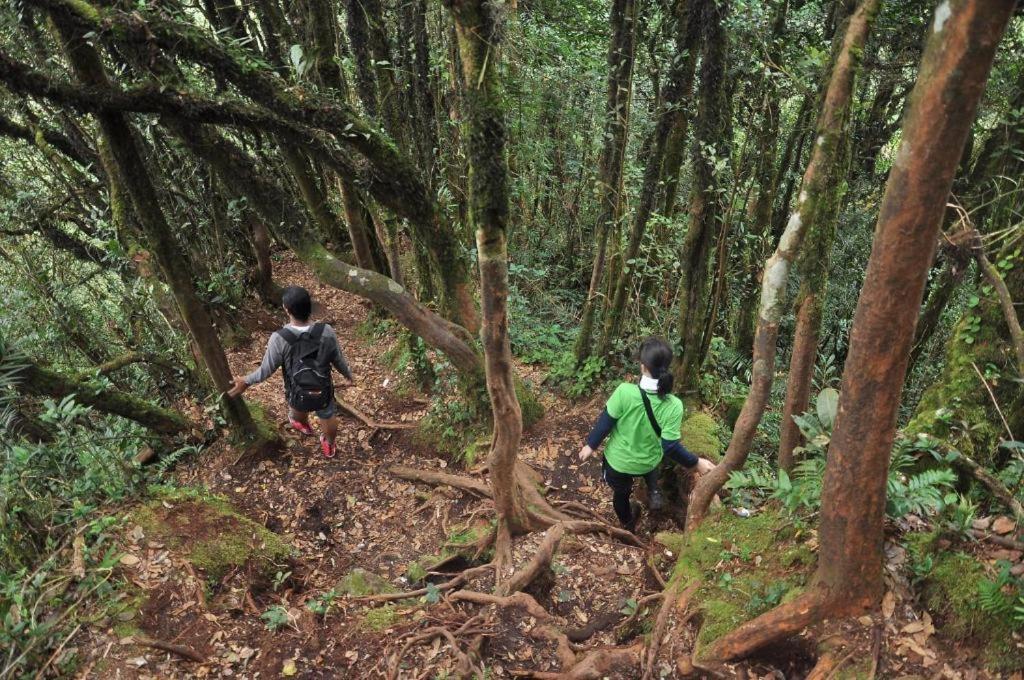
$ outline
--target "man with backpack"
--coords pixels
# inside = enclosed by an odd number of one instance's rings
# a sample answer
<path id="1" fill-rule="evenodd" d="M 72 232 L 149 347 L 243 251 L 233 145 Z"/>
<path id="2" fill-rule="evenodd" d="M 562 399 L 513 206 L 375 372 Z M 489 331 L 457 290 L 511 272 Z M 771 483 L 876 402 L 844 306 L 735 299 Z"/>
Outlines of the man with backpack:
<path id="1" fill-rule="evenodd" d="M 289 323 L 271 335 L 260 367 L 243 378 L 234 378 L 234 385 L 228 394 L 233 397 L 241 395 L 247 388 L 268 379 L 279 367 L 283 367 L 286 402 L 289 406 L 289 422 L 292 428 L 304 435 L 314 435 L 309 422 L 309 413 L 314 412 L 319 420 L 322 432 L 320 438 L 321 451 L 328 459 L 336 455 L 335 441 L 339 424 L 331 374 L 331 366 L 351 382 L 352 375 L 340 348 L 334 329 L 326 323 L 310 323 L 312 304 L 308 290 L 298 286 L 290 286 L 284 290 L 282 297 L 283 306 L 289 318 Z"/>

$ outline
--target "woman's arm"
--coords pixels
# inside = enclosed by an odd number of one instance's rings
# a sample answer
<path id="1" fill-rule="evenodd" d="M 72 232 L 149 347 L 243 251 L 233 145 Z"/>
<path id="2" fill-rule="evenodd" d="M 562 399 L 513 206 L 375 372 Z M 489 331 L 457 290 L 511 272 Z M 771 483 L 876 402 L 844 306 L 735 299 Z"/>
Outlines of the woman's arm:
<path id="1" fill-rule="evenodd" d="M 610 416 L 607 409 L 603 409 L 588 435 L 586 443 L 580 451 L 579 456 L 581 461 L 586 459 L 594 454 L 594 452 L 601 444 L 614 427 L 616 423 L 616 419 Z"/>

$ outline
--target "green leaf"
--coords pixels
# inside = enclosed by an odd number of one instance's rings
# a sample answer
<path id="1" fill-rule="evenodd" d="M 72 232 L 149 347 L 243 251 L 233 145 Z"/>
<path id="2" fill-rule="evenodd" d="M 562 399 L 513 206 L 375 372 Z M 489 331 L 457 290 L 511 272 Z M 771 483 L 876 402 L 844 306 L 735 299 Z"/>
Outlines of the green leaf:
<path id="1" fill-rule="evenodd" d="M 837 390 L 829 387 L 824 389 L 818 394 L 816 407 L 818 418 L 824 429 L 829 430 L 833 427 L 837 413 L 838 408 L 839 394 Z"/>

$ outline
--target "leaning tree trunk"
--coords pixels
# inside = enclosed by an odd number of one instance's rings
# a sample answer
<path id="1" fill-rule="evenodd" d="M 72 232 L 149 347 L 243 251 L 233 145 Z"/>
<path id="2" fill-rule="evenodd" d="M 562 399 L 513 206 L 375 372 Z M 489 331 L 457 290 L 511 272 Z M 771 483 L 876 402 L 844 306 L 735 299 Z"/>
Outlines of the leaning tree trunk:
<path id="1" fill-rule="evenodd" d="M 775 252 L 765 263 L 758 321 L 754 342 L 751 386 L 735 425 L 728 449 L 721 463 L 697 482 L 691 496 L 687 512 L 686 532 L 692 531 L 704 518 L 712 500 L 732 472 L 742 467 L 749 453 L 756 429 L 762 418 L 773 384 L 779 324 L 782 316 L 790 268 L 798 253 L 807 230 L 818 222 L 831 199 L 829 192 L 834 191 L 835 184 L 832 178 L 849 115 L 850 104 L 864 44 L 881 0 L 863 0 L 850 20 L 833 68 L 819 118 L 813 153 L 804 174 L 803 185 L 796 209 L 791 216 Z"/>
<path id="2" fill-rule="evenodd" d="M 984 89 L 998 43 L 1017 0 L 944 0 L 938 8 L 903 127 L 902 141 L 893 164 L 881 206 L 867 272 L 853 322 L 835 429 L 831 440 L 824 479 L 819 527 L 819 562 L 813 585 L 803 595 L 745 624 L 716 641 L 702 658 L 714 661 L 740 658 L 826 617 L 857 615 L 875 606 L 882 592 L 883 530 L 889 457 L 895 434 L 897 412 L 919 307 L 956 166 Z"/>
<path id="3" fill-rule="evenodd" d="M 498 541 L 496 545 L 497 579 L 504 578 L 503 567 L 511 562 L 510 536 L 528 531 L 531 522 L 525 499 L 516 474 L 516 456 L 522 433 L 522 417 L 515 389 L 507 317 L 508 285 L 506 230 L 509 208 L 504 116 L 498 70 L 500 66 L 498 24 L 484 0 L 448 0 L 447 4 L 454 17 L 465 89 L 463 98 L 469 172 L 469 214 L 476 231 L 481 282 L 483 322 L 481 331 L 485 358 L 486 380 L 493 416 L 493 435 L 488 467 L 498 521 Z"/>
<path id="4" fill-rule="evenodd" d="M 87 382 L 80 378 L 64 375 L 50 368 L 30 362 L 19 375 L 16 389 L 25 393 L 60 399 L 73 395 L 76 402 L 90 406 L 99 411 L 129 419 L 157 433 L 167 435 L 181 433 L 188 428 L 189 423 L 182 415 L 152 402 L 113 388 L 105 388 Z"/>
<path id="5" fill-rule="evenodd" d="M 597 310 L 599 293 L 606 266 L 607 244 L 612 224 L 620 214 L 622 177 L 628 134 L 632 94 L 632 83 L 636 16 L 634 0 L 614 0 L 610 16 L 612 32 L 608 56 L 609 67 L 604 143 L 600 164 L 597 189 L 598 211 L 594 234 L 595 246 L 593 267 L 587 296 L 583 307 L 580 329 L 574 352 L 577 364 L 582 364 L 592 353 L 591 339 Z"/>
<path id="6" fill-rule="evenodd" d="M 216 389 L 225 394 L 231 386 L 231 372 L 227 359 L 208 312 L 195 292 L 189 265 L 175 243 L 171 229 L 163 214 L 156 191 L 140 153 L 133 131 L 123 113 L 102 112 L 97 115 L 104 139 L 134 207 L 138 222 L 150 246 L 164 277 L 171 289 L 181 316 L 187 325 Z M 98 54 L 77 29 L 71 27 L 55 13 L 54 19 L 65 45 L 67 56 L 78 78 L 88 86 L 107 87 L 108 81 Z M 223 412 L 236 435 L 255 444 L 261 444 L 261 434 L 244 400 L 222 395 Z"/>

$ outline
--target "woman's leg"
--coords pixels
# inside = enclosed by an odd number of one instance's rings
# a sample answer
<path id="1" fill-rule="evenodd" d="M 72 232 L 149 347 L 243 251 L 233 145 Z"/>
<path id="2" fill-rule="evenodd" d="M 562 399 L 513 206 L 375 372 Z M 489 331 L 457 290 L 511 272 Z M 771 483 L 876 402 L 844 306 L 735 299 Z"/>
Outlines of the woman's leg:
<path id="1" fill-rule="evenodd" d="M 605 460 L 603 467 L 603 478 L 613 491 L 613 506 L 616 516 L 623 525 L 629 525 L 634 517 L 630 505 L 630 499 L 633 483 L 633 476 L 619 472 L 610 467 Z"/>

